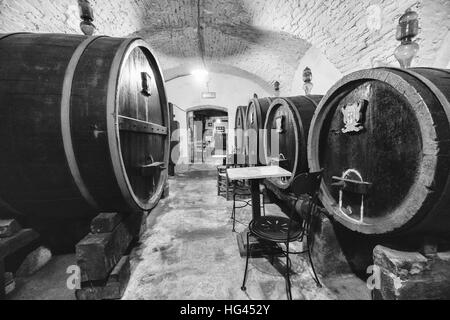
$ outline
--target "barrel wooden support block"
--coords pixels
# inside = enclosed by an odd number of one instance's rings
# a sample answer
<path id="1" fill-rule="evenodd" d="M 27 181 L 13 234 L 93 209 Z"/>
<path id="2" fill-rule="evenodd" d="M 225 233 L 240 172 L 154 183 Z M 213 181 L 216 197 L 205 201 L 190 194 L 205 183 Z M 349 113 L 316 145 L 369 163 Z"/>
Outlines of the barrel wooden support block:
<path id="1" fill-rule="evenodd" d="M 122 221 L 111 233 L 91 234 L 87 236 L 80 242 L 76 246 L 76 255 L 77 263 L 81 270 L 81 282 L 103 280 L 107 279 L 111 271 L 117 264 L 128 248 L 133 238 L 132 234 L 128 229 L 126 225 Z"/>
<path id="2" fill-rule="evenodd" d="M 112 232 L 123 219 L 123 217 L 120 213 L 114 212 L 110 212 L 112 213 L 101 213 L 91 221 L 91 233 L 95 234 L 104 233 L 108 233 Z"/>
<path id="3" fill-rule="evenodd" d="M 10 237 L 15 234 L 22 229 L 21 228 L 21 227 L 17 221 L 13 219 L 8 219 L 10 220 L 0 220 L 0 238 L 5 238 Z"/>
<path id="4" fill-rule="evenodd" d="M 379 286 L 375 295 L 376 299 L 391 300 L 423 300 L 450 299 L 450 252 L 440 252 L 433 256 L 425 256 L 418 252 L 404 252 L 395 250 L 382 246 L 376 246 L 373 252 L 374 265 L 377 267 L 379 276 Z"/>
<path id="5" fill-rule="evenodd" d="M 86 283 L 82 288 L 76 291 L 76 298 L 79 300 L 116 300 L 121 299 L 126 289 L 130 276 L 130 261 L 129 256 L 123 256 L 110 274 L 106 283 L 102 285 Z"/>

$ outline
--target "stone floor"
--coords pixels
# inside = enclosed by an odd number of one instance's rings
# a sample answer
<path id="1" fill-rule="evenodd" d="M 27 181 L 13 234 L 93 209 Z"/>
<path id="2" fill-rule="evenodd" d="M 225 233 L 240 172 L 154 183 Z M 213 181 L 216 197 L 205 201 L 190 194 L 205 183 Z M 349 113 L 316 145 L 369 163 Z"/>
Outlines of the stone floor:
<path id="1" fill-rule="evenodd" d="M 236 239 L 236 234 L 232 232 L 232 224 L 230 218 L 232 203 L 216 195 L 215 169 L 211 166 L 183 166 L 177 170 L 177 179 L 170 179 L 170 196 L 161 202 L 148 218 L 148 227 L 140 244 L 132 253 L 132 275 L 123 299 L 185 299 L 189 300 L 206 299 L 286 299 L 285 284 L 283 276 L 284 261 L 276 260 L 273 266 L 267 258 L 251 259 L 246 294 L 240 290 L 246 260 L 240 257 Z M 292 260 L 294 274 L 292 278 L 294 299 L 370 299 L 365 283 L 353 275 L 341 275 L 321 280 L 325 287 L 318 289 L 314 281 L 305 256 L 295 256 Z M 14 300 L 53 299 L 74 299 L 74 291 L 68 289 L 66 284 L 69 276 L 66 269 L 75 264 L 75 255 L 67 255 L 53 258 L 44 268 L 29 278 L 18 280 L 17 288 L 9 298 Z M 237 218 L 242 224 L 237 224 L 237 232 L 243 231 L 251 216 L 251 209 L 243 209 L 237 212 Z M 267 213 L 279 214 L 279 209 L 273 205 L 266 205 Z"/>
<path id="2" fill-rule="evenodd" d="M 246 294 L 240 290 L 246 260 L 240 257 L 236 239 L 236 234 L 232 232 L 232 224 L 230 218 L 232 203 L 216 195 L 215 171 L 202 170 L 178 172 L 178 177 L 170 182 L 170 197 L 162 201 L 157 210 L 152 212 L 150 225 L 141 242 L 141 246 L 135 250 L 132 262 L 133 273 L 125 294 L 124 299 L 186 299 L 190 300 L 205 299 L 262 299 L 273 300 L 286 299 L 285 284 L 283 275 L 284 261 L 276 259 L 273 266 L 268 258 L 251 259 Z M 325 286 L 319 289 L 314 282 L 306 256 L 295 256 L 292 260 L 294 274 L 292 278 L 294 299 L 308 300 L 317 299 L 360 299 L 369 297 L 360 293 L 364 291 L 364 283 L 355 277 L 347 276 L 330 279 L 331 289 L 327 285 L 328 279 L 324 279 Z M 251 216 L 251 208 L 238 210 L 237 218 L 242 224 L 237 224 L 237 232 L 243 231 Z M 267 214 L 278 213 L 279 209 L 274 205 L 266 205 Z"/>

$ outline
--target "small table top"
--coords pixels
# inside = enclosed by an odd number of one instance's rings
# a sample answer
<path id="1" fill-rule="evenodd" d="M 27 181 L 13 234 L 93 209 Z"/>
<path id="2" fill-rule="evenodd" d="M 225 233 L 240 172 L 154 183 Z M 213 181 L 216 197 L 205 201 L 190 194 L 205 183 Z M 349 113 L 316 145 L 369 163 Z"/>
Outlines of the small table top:
<path id="1" fill-rule="evenodd" d="M 270 178 L 291 177 L 292 173 L 278 166 L 262 166 L 260 167 L 253 167 L 237 168 L 233 168 L 227 169 L 228 178 L 233 181 L 236 180 L 242 180 L 265 179 Z"/>

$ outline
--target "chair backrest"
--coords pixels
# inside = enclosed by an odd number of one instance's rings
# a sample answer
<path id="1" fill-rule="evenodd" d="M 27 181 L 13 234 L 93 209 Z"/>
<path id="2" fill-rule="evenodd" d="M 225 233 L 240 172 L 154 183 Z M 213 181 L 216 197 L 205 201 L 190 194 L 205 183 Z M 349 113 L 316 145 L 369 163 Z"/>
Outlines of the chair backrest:
<path id="1" fill-rule="evenodd" d="M 322 177 L 323 169 L 322 171 L 300 174 L 294 178 L 291 185 L 291 189 L 294 194 L 298 196 L 306 194 L 312 196 L 316 195 L 320 188 Z"/>

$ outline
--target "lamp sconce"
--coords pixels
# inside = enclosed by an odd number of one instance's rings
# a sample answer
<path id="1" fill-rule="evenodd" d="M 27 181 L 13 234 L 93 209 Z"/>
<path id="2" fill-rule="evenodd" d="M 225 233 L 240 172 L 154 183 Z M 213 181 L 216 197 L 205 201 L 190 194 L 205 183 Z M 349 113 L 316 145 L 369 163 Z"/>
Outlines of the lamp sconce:
<path id="1" fill-rule="evenodd" d="M 274 86 L 275 96 L 279 97 L 280 93 L 280 83 L 279 81 L 275 81 L 274 84 Z"/>
<path id="2" fill-rule="evenodd" d="M 414 10 L 413 12 L 409 7 L 404 14 L 400 17 L 398 27 L 397 25 L 396 39 L 401 42 L 400 46 L 396 48 L 394 54 L 396 58 L 399 62 L 402 68 L 407 68 L 411 67 L 412 60 L 416 55 L 420 47 L 418 43 L 412 40 L 419 34 L 419 26 L 418 15 Z"/>
<path id="3" fill-rule="evenodd" d="M 94 24 L 92 22 L 94 21 L 94 17 L 93 10 L 88 0 L 78 0 L 79 12 L 81 20 L 80 27 L 81 31 L 86 35 L 91 36 L 94 34 L 96 28 Z"/>
<path id="4" fill-rule="evenodd" d="M 303 72 L 303 77 L 304 85 L 303 87 L 306 95 L 310 95 L 314 86 L 314 85 L 312 82 L 312 72 L 310 68 L 308 67 L 306 67 Z"/>

